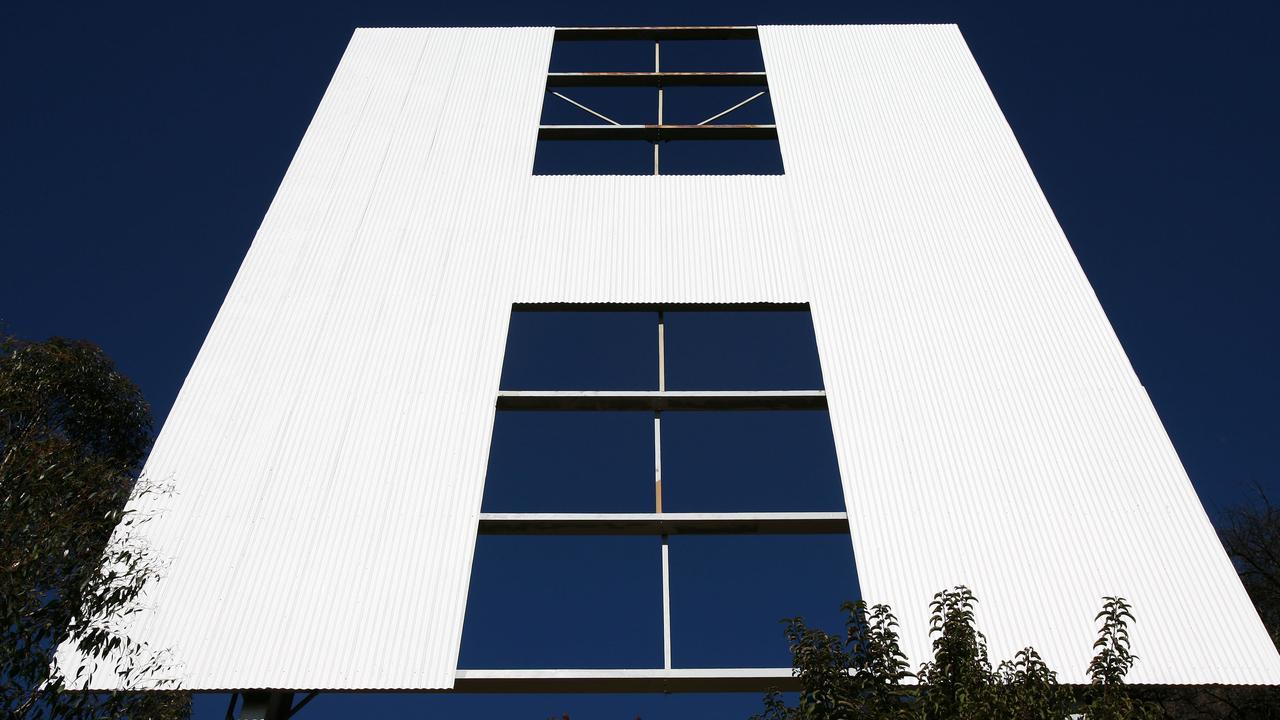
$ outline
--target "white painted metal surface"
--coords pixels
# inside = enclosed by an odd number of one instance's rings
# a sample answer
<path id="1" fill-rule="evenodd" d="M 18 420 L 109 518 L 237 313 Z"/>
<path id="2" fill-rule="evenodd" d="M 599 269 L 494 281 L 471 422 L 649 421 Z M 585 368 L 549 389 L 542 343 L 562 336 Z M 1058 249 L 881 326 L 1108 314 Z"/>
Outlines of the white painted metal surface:
<path id="1" fill-rule="evenodd" d="M 171 654 L 170 677 L 183 688 L 450 688 L 453 683 L 507 323 L 513 302 L 811 302 L 863 595 L 895 606 L 912 663 L 928 655 L 927 603 L 933 591 L 960 582 L 975 589 L 994 658 L 1033 643 L 1065 681 L 1082 681 L 1101 595 L 1124 594 L 1136 609 L 1134 682 L 1280 683 L 1280 661 L 1230 566 L 1179 460 L 964 42 L 953 26 L 763 27 L 760 32 L 786 175 L 753 177 L 533 177 L 531 171 L 552 29 L 362 29 L 355 34 L 155 446 L 147 471 L 177 487 L 147 531 L 170 566 L 130 625 L 133 636 Z"/>

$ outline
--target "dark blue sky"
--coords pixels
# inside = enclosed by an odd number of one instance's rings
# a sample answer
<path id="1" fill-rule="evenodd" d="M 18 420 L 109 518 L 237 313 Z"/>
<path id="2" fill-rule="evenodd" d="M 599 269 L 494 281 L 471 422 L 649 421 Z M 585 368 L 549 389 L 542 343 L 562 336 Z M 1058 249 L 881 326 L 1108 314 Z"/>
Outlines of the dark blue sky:
<path id="1" fill-rule="evenodd" d="M 1280 491 L 1279 326 L 1280 221 L 1277 217 L 1280 105 L 1273 87 L 1280 62 L 1280 5 L 1273 3 L 1023 3 L 867 2 L 863 3 L 659 2 L 644 3 L 196 3 L 67 4 L 12 2 L 0 6 L 0 137 L 0 243 L 4 272 L 0 290 L 0 319 L 13 334 L 34 338 L 58 335 L 96 340 L 141 384 L 160 419 L 165 416 L 355 26 L 958 22 L 1209 510 L 1244 499 L 1252 482 Z M 315 701 L 303 717 L 341 717 L 357 711 L 543 718 L 569 710 L 576 720 L 587 717 L 745 716 L 759 700 L 687 697 L 610 699 L 505 698 L 485 699 L 329 696 Z M 202 700 L 198 717 L 220 717 L 222 699 Z M 618 633 L 649 633 L 618 610 Z M 620 548 L 642 564 L 653 559 L 648 549 Z M 709 626 L 706 646 L 735 633 Z M 696 559 L 716 549 L 690 547 L 684 555 Z M 751 587 L 725 583 L 735 593 L 752 595 Z"/>

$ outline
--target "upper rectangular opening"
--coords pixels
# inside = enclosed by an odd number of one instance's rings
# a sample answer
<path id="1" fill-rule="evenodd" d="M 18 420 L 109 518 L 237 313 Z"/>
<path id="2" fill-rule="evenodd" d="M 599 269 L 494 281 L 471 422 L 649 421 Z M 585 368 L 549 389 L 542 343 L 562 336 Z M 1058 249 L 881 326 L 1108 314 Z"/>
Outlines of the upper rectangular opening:
<path id="1" fill-rule="evenodd" d="M 710 310 L 672 311 L 664 313 L 666 340 L 667 385 L 671 390 L 795 390 L 824 388 L 811 316 L 808 311 L 766 311 L 714 309 Z"/>
<path id="2" fill-rule="evenodd" d="M 646 391 L 658 389 L 658 314 L 662 312 L 665 343 L 665 389 L 724 391 L 822 390 L 823 383 L 811 317 L 806 304 L 674 304 L 666 305 L 572 304 L 529 304 L 513 306 L 500 386 L 501 391 L 540 390 Z"/>
<path id="3" fill-rule="evenodd" d="M 587 71 L 623 73 L 630 72 L 648 72 L 653 70 L 653 42 L 648 40 L 616 40 L 604 39 L 573 42 L 561 42 L 557 33 L 557 40 L 553 45 L 548 73 L 581 72 Z"/>
<path id="4" fill-rule="evenodd" d="M 664 28 L 568 28 L 557 30 L 548 73 L 533 170 L 534 175 L 652 174 L 709 175 L 782 175 L 783 165 L 757 30 L 747 27 L 668 27 Z M 612 147 L 594 144 L 610 142 Z"/>
<path id="5" fill-rule="evenodd" d="M 663 44 L 662 65 L 664 71 L 693 72 L 764 72 L 765 68 L 758 36 L 736 39 L 688 39 Z"/>
<path id="6" fill-rule="evenodd" d="M 652 390 L 657 388 L 658 357 L 654 334 L 656 311 L 598 312 L 566 309 L 513 312 L 510 320 L 500 388 L 504 390 Z"/>

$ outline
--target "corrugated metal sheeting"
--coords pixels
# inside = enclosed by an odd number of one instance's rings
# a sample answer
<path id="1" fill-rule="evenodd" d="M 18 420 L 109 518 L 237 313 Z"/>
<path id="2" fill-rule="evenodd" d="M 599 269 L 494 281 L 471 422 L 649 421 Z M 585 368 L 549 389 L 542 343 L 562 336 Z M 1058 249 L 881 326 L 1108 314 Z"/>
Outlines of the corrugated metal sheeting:
<path id="1" fill-rule="evenodd" d="M 1083 681 L 1101 596 L 1125 595 L 1137 610 L 1135 683 L 1280 683 L 1280 660 L 1241 586 L 1175 453 L 972 57 L 954 26 L 764 27 L 760 33 L 787 174 L 752 177 L 534 177 L 531 172 L 552 29 L 364 29 L 356 32 L 156 444 L 147 472 L 177 487 L 146 532 L 169 566 L 130 625 L 134 637 L 170 654 L 169 676 L 185 688 L 447 689 L 453 684 L 507 322 L 513 302 L 810 302 L 864 597 L 896 607 L 912 663 L 928 657 L 927 602 L 936 589 L 964 582 L 981 596 L 979 620 L 996 658 L 1033 643 L 1065 681 Z"/>

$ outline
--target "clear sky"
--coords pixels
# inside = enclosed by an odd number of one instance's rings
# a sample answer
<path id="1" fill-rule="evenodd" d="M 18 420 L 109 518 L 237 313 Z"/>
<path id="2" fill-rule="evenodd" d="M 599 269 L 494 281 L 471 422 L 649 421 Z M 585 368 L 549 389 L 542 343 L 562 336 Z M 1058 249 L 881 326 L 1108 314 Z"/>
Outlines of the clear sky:
<path id="1" fill-rule="evenodd" d="M 13 334 L 31 338 L 59 335 L 96 340 L 141 386 L 163 420 L 351 34 L 356 26 L 958 22 L 1209 511 L 1248 498 L 1251 483 L 1280 491 L 1278 400 L 1280 221 L 1275 209 L 1280 192 L 1280 101 L 1273 89 L 1280 60 L 1280 7 L 1273 3 L 1038 3 L 1010 2 L 680 3 L 660 1 L 638 4 L 569 2 L 406 3 L 6 3 L 0 7 L 0 249 L 0 319 Z M 482 717 L 742 717 L 760 706 L 757 697 L 495 698 L 321 696 L 300 717 L 466 714 Z M 708 647 L 776 659 L 774 627 L 757 636 L 760 617 L 779 618 L 769 585 L 806 575 L 803 563 L 755 577 L 745 560 L 723 584 L 725 603 L 684 614 L 696 636 L 676 652 L 698 663 Z M 612 621 L 620 649 L 634 638 L 636 662 L 651 662 L 653 619 L 648 593 L 652 548 L 621 538 L 606 563 L 599 548 L 543 554 L 615 569 L 614 557 L 633 557 L 644 579 L 600 576 L 596 591 L 623 600 L 589 622 Z M 483 579 L 484 559 L 503 557 L 502 540 L 479 547 L 476 591 L 489 587 L 491 607 L 501 609 L 510 572 Z M 816 614 L 852 582 L 845 578 L 811 590 L 785 614 Z M 554 607 L 572 593 L 549 591 L 555 567 L 529 574 L 527 601 Z M 761 431 L 703 420 L 685 421 L 694 438 Z M 767 552 L 839 564 L 839 548 L 804 550 L 777 546 Z M 691 543 L 680 557 L 724 559 L 735 550 Z M 500 419 L 498 440 L 527 424 L 531 433 L 554 431 L 541 423 Z M 221 717 L 226 696 L 200 699 L 197 718 Z M 484 663 L 469 624 L 463 659 Z M 573 647 L 534 633 L 520 647 Z M 672 561 L 685 584 L 714 581 Z M 623 417 L 593 423 L 593 431 L 635 422 Z M 520 626 L 508 599 L 504 621 Z M 729 611 L 747 596 L 752 607 Z M 629 451 L 601 454 L 612 462 Z"/>

